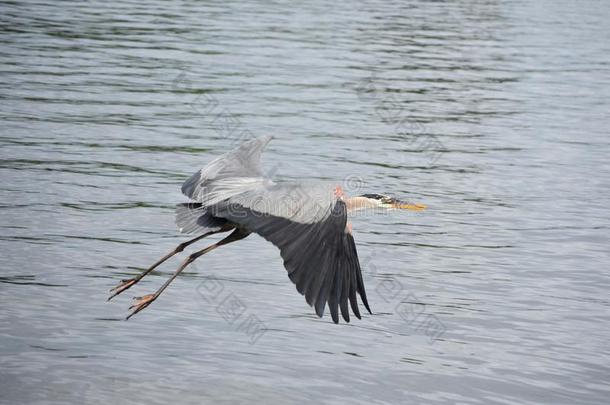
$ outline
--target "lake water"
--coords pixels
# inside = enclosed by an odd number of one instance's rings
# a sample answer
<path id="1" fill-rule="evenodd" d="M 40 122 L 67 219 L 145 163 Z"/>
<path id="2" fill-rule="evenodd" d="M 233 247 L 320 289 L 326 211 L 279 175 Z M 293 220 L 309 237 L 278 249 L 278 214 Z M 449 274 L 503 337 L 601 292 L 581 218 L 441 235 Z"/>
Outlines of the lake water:
<path id="1" fill-rule="evenodd" d="M 522 404 L 603 404 L 610 398 L 610 250 L 610 112 L 610 5 L 603 1 L 417 1 L 329 2 L 181 1 L 61 3 L 40 1 L 0 4 L 1 138 L 0 402 L 8 404 L 200 404 L 261 403 Z M 187 269 L 154 304 L 125 323 L 132 296 L 153 292 L 180 263 L 173 258 L 131 290 L 107 304 L 108 290 L 121 279 L 133 276 L 185 239 L 173 224 L 173 205 L 184 200 L 179 186 L 194 171 L 247 137 L 274 134 L 264 158 L 267 173 L 277 177 L 334 180 L 352 193 L 378 192 L 429 205 L 425 212 L 356 216 L 353 226 L 373 315 L 335 325 L 328 314 L 320 320 L 288 280 L 277 249 L 256 235 L 208 254 Z M 229 302 L 238 302 L 239 311 L 226 311 Z"/>

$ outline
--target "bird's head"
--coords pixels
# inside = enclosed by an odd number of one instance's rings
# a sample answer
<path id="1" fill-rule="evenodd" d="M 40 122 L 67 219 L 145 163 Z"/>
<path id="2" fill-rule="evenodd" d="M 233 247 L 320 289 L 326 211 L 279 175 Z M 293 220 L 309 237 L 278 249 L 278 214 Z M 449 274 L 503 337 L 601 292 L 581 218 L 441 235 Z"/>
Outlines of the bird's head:
<path id="1" fill-rule="evenodd" d="M 404 209 L 417 211 L 421 211 L 426 209 L 426 205 L 420 204 L 416 204 L 404 201 L 399 200 L 393 197 L 388 196 L 379 194 L 364 194 L 358 197 L 368 200 L 369 205 L 376 207 L 388 209 Z"/>

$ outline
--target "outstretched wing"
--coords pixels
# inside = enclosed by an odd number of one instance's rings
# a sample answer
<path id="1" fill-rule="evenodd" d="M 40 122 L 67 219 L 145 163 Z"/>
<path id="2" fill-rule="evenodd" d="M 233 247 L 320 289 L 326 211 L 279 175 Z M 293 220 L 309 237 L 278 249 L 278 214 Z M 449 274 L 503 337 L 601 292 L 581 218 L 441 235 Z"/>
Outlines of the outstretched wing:
<path id="1" fill-rule="evenodd" d="M 338 314 L 339 308 L 345 321 L 349 322 L 348 301 L 356 317 L 360 318 L 357 299 L 358 292 L 366 309 L 370 312 L 362 277 L 361 270 L 353 237 L 346 229 L 347 217 L 347 209 L 344 201 L 335 199 L 327 187 L 308 188 L 293 184 L 281 185 L 274 184 L 270 186 L 247 192 L 210 207 L 212 214 L 241 225 L 271 242 L 279 248 L 290 279 L 296 286 L 298 292 L 305 296 L 307 303 L 314 308 L 318 316 L 322 317 L 327 303 L 334 323 L 338 323 Z M 319 192 L 313 194 L 313 189 Z"/>
<path id="2" fill-rule="evenodd" d="M 228 194 L 217 197 L 219 198 L 229 196 L 237 191 L 243 191 L 248 186 L 253 184 L 260 185 L 264 177 L 262 173 L 260 161 L 261 152 L 272 138 L 271 135 L 248 140 L 235 149 L 215 159 L 187 179 L 182 186 L 182 193 L 194 201 L 202 202 L 209 199 L 211 195 L 216 195 L 221 191 Z M 221 180 L 225 180 L 223 189 L 214 186 L 222 186 Z"/>
<path id="3" fill-rule="evenodd" d="M 243 143 L 233 150 L 220 156 L 195 173 L 182 184 L 182 192 L 194 202 L 177 204 L 175 221 L 181 233 L 205 233 L 220 229 L 228 221 L 215 217 L 207 210 L 210 205 L 246 191 L 259 188 L 265 181 L 271 182 L 263 177 L 260 161 L 261 152 L 271 139 L 270 135 L 250 140 Z"/>

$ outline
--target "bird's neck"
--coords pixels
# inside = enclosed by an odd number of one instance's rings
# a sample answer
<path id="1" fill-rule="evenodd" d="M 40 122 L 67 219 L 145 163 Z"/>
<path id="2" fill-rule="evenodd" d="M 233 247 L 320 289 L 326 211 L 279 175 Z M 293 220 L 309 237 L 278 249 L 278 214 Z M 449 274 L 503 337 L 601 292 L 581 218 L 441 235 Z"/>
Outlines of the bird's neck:
<path id="1" fill-rule="evenodd" d="M 348 212 L 352 212 L 365 209 L 376 208 L 379 206 L 378 201 L 374 200 L 364 197 L 357 196 L 355 197 L 346 198 L 345 201 L 346 207 Z"/>

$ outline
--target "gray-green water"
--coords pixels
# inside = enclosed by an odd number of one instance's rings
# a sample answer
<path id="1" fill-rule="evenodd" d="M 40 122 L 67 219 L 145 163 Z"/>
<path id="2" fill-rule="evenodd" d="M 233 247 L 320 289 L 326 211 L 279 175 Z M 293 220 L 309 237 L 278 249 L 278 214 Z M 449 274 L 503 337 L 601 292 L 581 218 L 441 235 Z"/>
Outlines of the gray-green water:
<path id="1" fill-rule="evenodd" d="M 1 2 L 0 7 L 1 226 L 0 313 L 0 402 L 9 404 L 272 403 L 539 404 L 603 404 L 610 396 L 609 212 L 610 158 L 610 5 L 603 1 L 454 1 L 438 2 L 253 2 Z M 189 174 L 234 145 L 241 136 L 276 135 L 265 157 L 268 172 L 282 177 L 334 179 L 352 191 L 392 194 L 429 205 L 426 213 L 355 217 L 354 230 L 373 314 L 340 326 L 316 317 L 286 277 L 277 249 L 255 235 L 209 254 L 177 279 L 160 299 L 128 322 L 122 321 L 132 296 L 153 292 L 179 263 L 174 259 L 116 301 L 105 303 L 108 289 L 147 266 L 183 240 L 173 225 L 173 205 L 184 200 L 178 189 Z M 246 311 L 235 321 L 222 309 L 225 297 L 238 298 Z M 266 328 L 262 334 L 241 325 L 253 316 Z"/>

